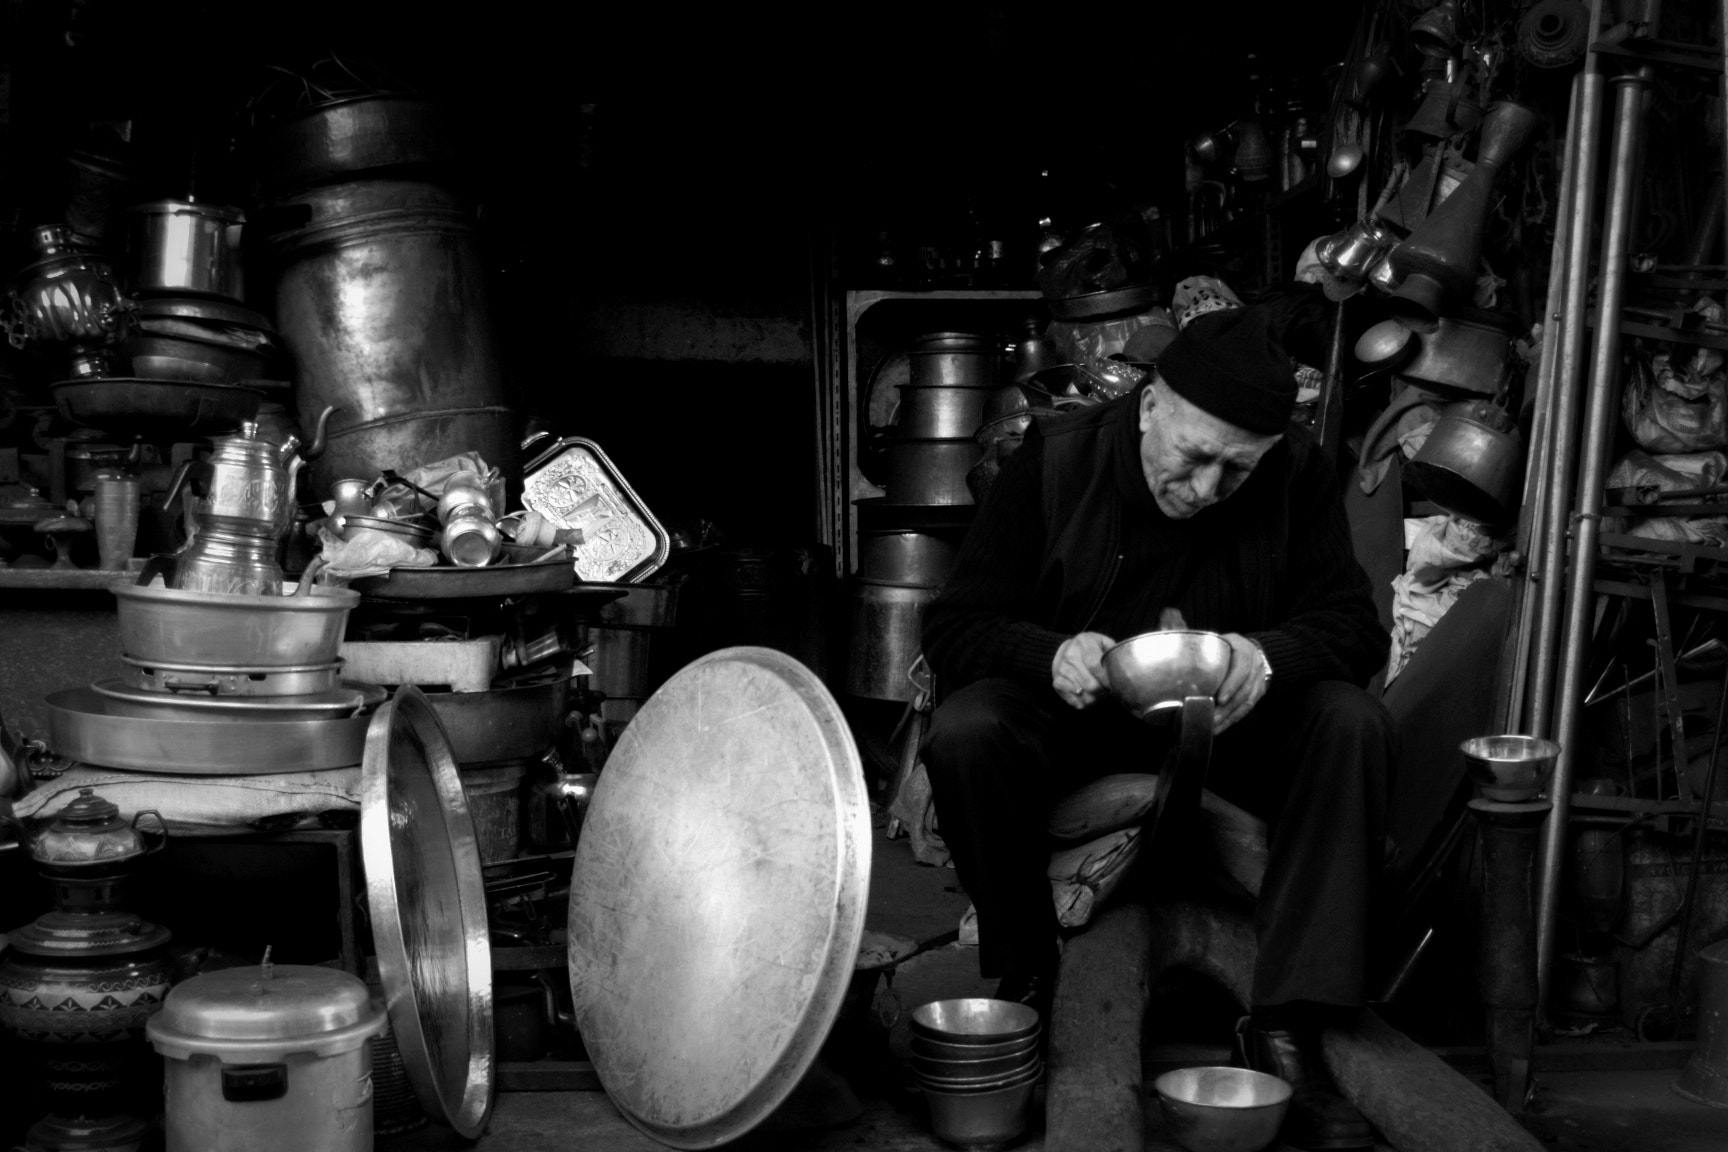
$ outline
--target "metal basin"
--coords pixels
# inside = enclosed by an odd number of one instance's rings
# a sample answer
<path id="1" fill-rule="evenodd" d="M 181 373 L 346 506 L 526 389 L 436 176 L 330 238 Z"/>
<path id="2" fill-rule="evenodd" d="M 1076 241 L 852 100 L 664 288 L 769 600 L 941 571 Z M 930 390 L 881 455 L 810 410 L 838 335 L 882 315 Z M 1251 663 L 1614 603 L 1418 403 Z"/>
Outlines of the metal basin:
<path id="1" fill-rule="evenodd" d="M 1037 1077 L 1020 1082 L 982 1092 L 950 1092 L 927 1087 L 922 1091 L 930 1111 L 932 1129 L 943 1142 L 962 1148 L 1003 1148 L 1025 1133 L 1029 1120 L 1029 1109 Z"/>
<path id="2" fill-rule="evenodd" d="M 1021 1052 L 980 1059 L 945 1059 L 924 1056 L 914 1052 L 911 1061 L 914 1072 L 924 1081 L 957 1089 L 971 1087 L 1013 1079 L 1024 1073 L 1038 1062 L 1037 1044 L 1035 1043 Z"/>
<path id="3" fill-rule="evenodd" d="M 536 757 L 554 742 L 565 713 L 570 680 L 560 679 L 537 684 L 475 692 L 428 692 L 424 694 L 440 721 L 454 751 L 456 761 L 465 764 Z"/>
<path id="4" fill-rule="evenodd" d="M 329 664 L 336 660 L 349 613 L 361 597 L 350 590 L 317 587 L 306 597 L 210 593 L 157 587 L 121 586 L 113 589 L 118 600 L 118 622 L 122 654 L 147 665 L 228 665 L 262 669 Z"/>
<path id="5" fill-rule="evenodd" d="M 1274 1142 L 1293 1093 L 1290 1084 L 1277 1077 L 1240 1068 L 1222 1067 L 1199 1067 L 1175 1070 L 1158 1077 L 1154 1084 L 1166 1118 L 1166 1134 L 1190 1152 L 1259 1152 Z"/>
<path id="6" fill-rule="evenodd" d="M 1228 643 L 1217 633 L 1191 630 L 1167 630 L 1140 634 L 1115 645 L 1105 653 L 1102 662 L 1110 688 L 1137 717 L 1179 708 L 1187 696 L 1214 696 L 1228 673 L 1232 654 Z"/>
<path id="7" fill-rule="evenodd" d="M 1467 739 L 1460 744 L 1469 774 L 1487 799 L 1505 802 L 1521 802 L 1536 797 L 1546 785 L 1560 752 L 1560 745 L 1545 739 L 1521 735 L 1492 735 Z"/>
<path id="8" fill-rule="evenodd" d="M 964 998 L 933 1001 L 915 1008 L 909 1017 L 912 1033 L 952 1044 L 993 1044 L 1035 1036 L 1041 1027 L 1040 1014 L 1027 1004 L 988 998 Z"/>

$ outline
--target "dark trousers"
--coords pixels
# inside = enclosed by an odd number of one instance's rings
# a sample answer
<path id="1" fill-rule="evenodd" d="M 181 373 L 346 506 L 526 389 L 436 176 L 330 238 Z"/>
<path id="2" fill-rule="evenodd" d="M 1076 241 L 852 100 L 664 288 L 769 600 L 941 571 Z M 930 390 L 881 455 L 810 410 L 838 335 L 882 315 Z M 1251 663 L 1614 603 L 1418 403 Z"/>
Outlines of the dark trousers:
<path id="1" fill-rule="evenodd" d="M 1270 823 L 1270 858 L 1255 913 L 1259 957 L 1253 984 L 1253 1006 L 1268 1007 L 1302 1001 L 1346 1007 L 1362 1006 L 1370 895 L 1382 871 L 1387 792 L 1396 750 L 1390 717 L 1376 699 L 1347 682 L 1324 682 L 1269 691 L 1245 718 L 1215 740 L 1206 787 Z M 978 915 L 981 971 L 986 976 L 1041 970 L 1054 957 L 1057 927 L 1046 868 L 1052 846 L 1045 827 L 1054 801 L 1091 779 L 1118 772 L 1158 772 L 1173 733 L 1135 720 L 1108 698 L 1081 712 L 1064 705 L 1050 688 L 988 678 L 955 692 L 936 709 L 923 747 L 941 833 Z"/>

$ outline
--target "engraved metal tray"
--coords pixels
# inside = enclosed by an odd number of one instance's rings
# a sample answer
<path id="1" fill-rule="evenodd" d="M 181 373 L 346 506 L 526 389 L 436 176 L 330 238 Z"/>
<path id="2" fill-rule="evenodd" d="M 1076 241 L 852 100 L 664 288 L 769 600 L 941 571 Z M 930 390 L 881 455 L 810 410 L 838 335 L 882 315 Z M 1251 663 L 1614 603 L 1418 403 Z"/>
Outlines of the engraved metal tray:
<path id="1" fill-rule="evenodd" d="M 523 505 L 542 514 L 560 528 L 581 529 L 584 541 L 576 549 L 575 571 L 583 582 L 637 583 L 653 573 L 668 559 L 671 538 L 596 442 L 578 437 L 569 437 L 556 442 L 525 466 Z"/>

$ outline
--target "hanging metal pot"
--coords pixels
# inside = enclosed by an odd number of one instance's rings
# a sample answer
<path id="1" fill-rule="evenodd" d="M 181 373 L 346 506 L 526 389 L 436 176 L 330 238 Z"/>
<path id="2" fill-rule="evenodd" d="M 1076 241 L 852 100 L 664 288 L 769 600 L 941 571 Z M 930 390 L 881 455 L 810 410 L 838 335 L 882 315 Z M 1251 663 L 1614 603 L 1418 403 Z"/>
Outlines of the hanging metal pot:
<path id="1" fill-rule="evenodd" d="M 1523 449 L 1521 438 L 1506 411 L 1488 400 L 1471 400 L 1448 405 L 1416 456 L 1405 465 L 1403 476 L 1425 496 L 1446 511 L 1491 527 L 1509 524 L 1515 518 L 1522 481 Z"/>

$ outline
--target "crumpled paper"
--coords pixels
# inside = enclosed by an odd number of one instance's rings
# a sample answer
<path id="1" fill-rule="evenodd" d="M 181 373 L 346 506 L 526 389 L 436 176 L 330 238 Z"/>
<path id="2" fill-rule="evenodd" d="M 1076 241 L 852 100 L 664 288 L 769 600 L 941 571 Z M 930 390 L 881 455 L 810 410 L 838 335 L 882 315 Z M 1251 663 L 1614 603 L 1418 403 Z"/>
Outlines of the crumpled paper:
<path id="1" fill-rule="evenodd" d="M 385 575 L 394 567 L 421 568 L 434 566 L 440 557 L 435 550 L 419 547 L 403 536 L 373 529 L 355 528 L 347 540 L 339 539 L 327 526 L 318 529 L 325 565 L 317 574 L 317 581 L 336 584 L 367 576 Z"/>
<path id="2" fill-rule="evenodd" d="M 504 510 L 504 481 L 501 471 L 487 464 L 478 453 L 469 452 L 456 455 L 413 469 L 401 477 L 410 484 L 432 494 L 428 497 L 403 484 L 389 484 L 380 494 L 379 500 L 395 507 L 399 515 L 411 515 L 434 510 L 451 477 L 460 472 L 472 472 L 481 477 L 486 492 L 495 510 Z"/>
<path id="3" fill-rule="evenodd" d="M 1496 538 L 1471 521 L 1445 514 L 1404 521 L 1409 542 L 1405 572 L 1390 582 L 1394 593 L 1392 637 L 1387 676 L 1389 685 L 1409 662 L 1419 644 L 1445 614 L 1467 586 L 1492 575 L 1486 565 L 1506 551 L 1506 541 Z"/>

